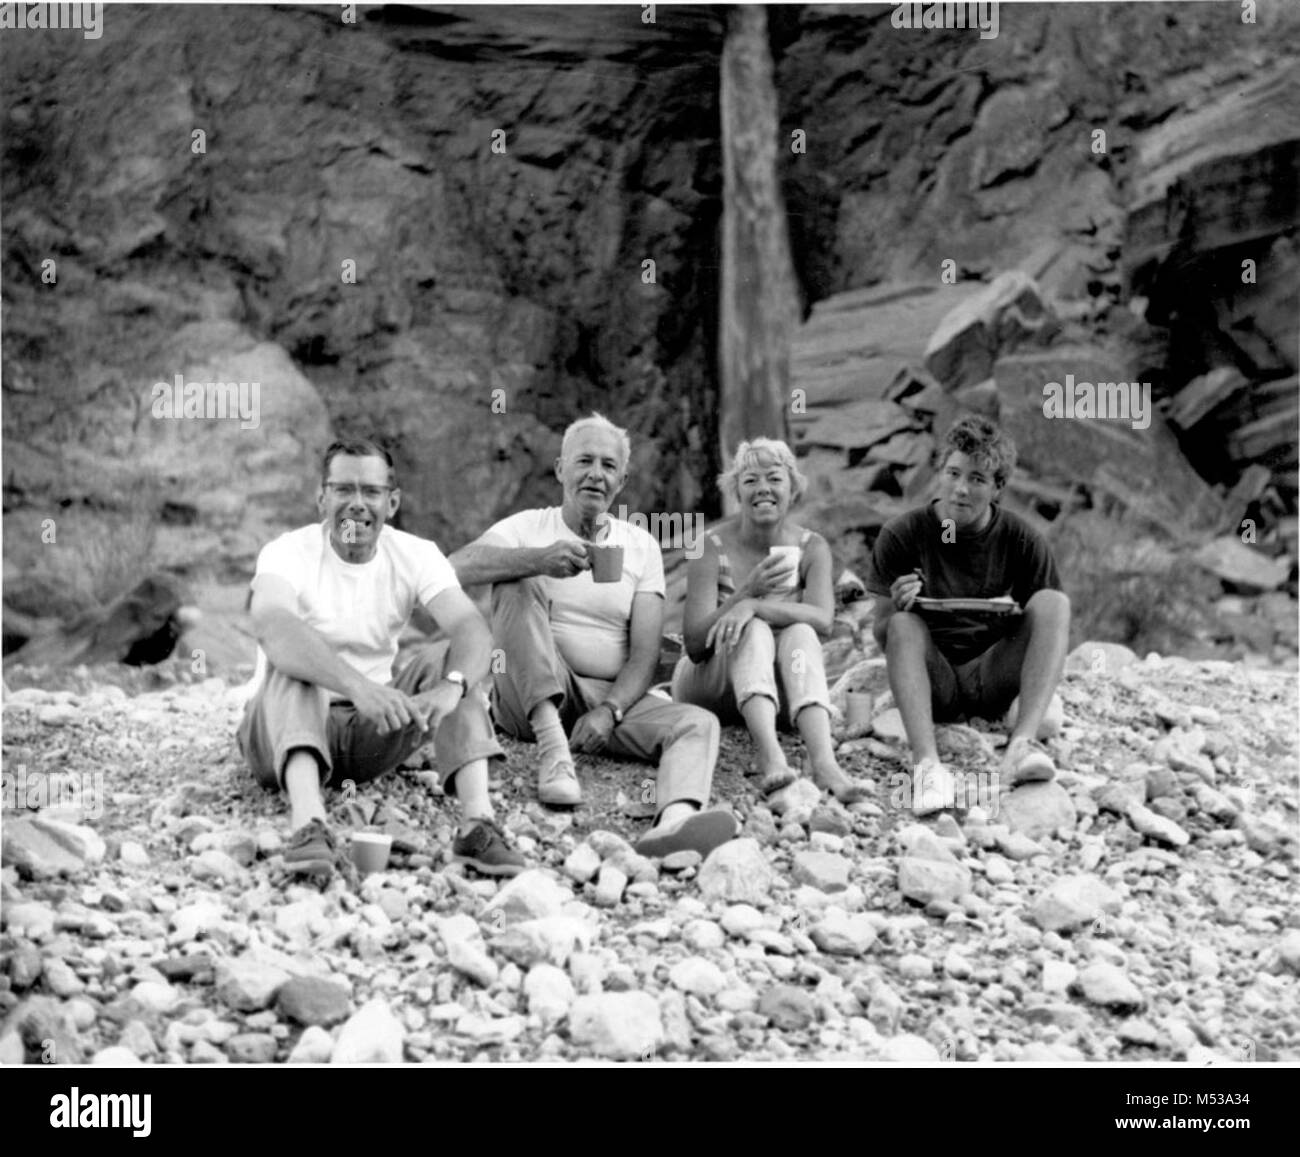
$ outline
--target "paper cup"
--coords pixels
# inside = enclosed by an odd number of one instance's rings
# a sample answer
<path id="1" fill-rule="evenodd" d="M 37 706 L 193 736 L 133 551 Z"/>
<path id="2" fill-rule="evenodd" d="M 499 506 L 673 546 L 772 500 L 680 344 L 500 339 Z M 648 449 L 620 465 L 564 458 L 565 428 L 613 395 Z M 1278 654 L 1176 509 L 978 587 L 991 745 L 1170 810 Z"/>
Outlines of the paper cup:
<path id="1" fill-rule="evenodd" d="M 623 572 L 624 558 L 624 547 L 619 545 L 587 543 L 587 551 L 591 560 L 593 581 L 597 583 L 613 583 L 621 581 Z"/>
<path id="2" fill-rule="evenodd" d="M 777 546 L 769 548 L 769 556 L 777 556 L 785 560 L 785 567 L 788 571 L 788 576 L 783 580 L 781 590 L 792 591 L 798 587 L 798 573 L 802 550 L 799 546 Z"/>
<path id="3" fill-rule="evenodd" d="M 864 731 L 868 729 L 871 723 L 874 698 L 870 693 L 862 692 L 849 692 L 846 696 L 845 719 L 849 728 Z"/>
<path id="4" fill-rule="evenodd" d="M 356 832 L 351 837 L 351 853 L 353 861 L 363 876 L 383 870 L 387 866 L 392 844 L 392 837 L 381 833 L 369 832 Z"/>

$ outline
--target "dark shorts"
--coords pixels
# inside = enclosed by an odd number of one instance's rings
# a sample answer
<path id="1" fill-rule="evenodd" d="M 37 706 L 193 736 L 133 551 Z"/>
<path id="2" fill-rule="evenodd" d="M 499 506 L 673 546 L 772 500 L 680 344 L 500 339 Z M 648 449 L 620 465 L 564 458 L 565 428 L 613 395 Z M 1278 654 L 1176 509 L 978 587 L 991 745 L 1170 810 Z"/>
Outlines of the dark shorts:
<path id="1" fill-rule="evenodd" d="M 999 641 L 980 654 L 959 664 L 954 664 L 931 644 L 927 665 L 931 675 L 932 718 L 937 722 L 948 722 L 967 717 L 976 717 L 992 721 L 999 720 L 1006 714 L 1019 689 L 1019 662 L 1011 663 L 1005 639 Z"/>

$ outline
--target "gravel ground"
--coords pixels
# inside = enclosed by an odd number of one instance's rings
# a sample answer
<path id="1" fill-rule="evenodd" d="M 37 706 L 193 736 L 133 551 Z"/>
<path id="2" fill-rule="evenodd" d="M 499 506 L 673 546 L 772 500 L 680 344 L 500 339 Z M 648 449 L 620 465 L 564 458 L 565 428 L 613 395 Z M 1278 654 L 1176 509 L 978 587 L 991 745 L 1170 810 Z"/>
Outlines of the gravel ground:
<path id="1" fill-rule="evenodd" d="M 289 880 L 279 861 L 288 818 L 281 800 L 253 786 L 232 743 L 243 692 L 173 663 L 145 670 L 7 671 L 4 710 L 5 808 L 0 1060 L 189 1063 L 542 1060 L 967 1061 L 1300 1060 L 1300 917 L 1294 901 L 1297 847 L 1297 676 L 1223 663 L 1136 657 L 1089 643 L 1072 657 L 1062 688 L 1066 725 L 1049 746 L 1061 771 L 1054 784 L 978 796 L 964 812 L 916 821 L 905 806 L 896 710 L 879 694 L 872 735 L 844 739 L 845 769 L 875 784 L 875 798 L 844 809 L 802 782 L 764 803 L 744 774 L 752 750 L 742 730 L 725 729 L 714 794 L 744 821 L 743 836 L 701 863 L 691 853 L 657 864 L 627 846 L 645 828 L 651 768 L 605 760 L 580 760 L 586 803 L 573 813 L 548 812 L 535 801 L 533 748 L 506 740 L 508 767 L 492 790 L 499 817 L 535 869 L 505 884 L 448 863 L 454 813 L 427 767 L 408 767 L 329 801 L 337 828 L 383 827 L 396 837 L 389 870 L 363 879 L 340 875 L 323 890 Z M 975 721 L 940 729 L 944 756 L 984 791 L 1003 739 L 1000 728 Z M 844 685 L 884 687 L 879 663 L 865 662 Z"/>

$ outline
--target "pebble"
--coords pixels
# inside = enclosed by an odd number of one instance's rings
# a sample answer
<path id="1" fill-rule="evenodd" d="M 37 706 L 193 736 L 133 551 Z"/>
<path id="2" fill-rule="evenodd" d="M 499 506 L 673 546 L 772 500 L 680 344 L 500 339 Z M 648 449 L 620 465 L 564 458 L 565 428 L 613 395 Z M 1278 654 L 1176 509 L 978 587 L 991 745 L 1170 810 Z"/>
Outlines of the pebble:
<path id="1" fill-rule="evenodd" d="M 713 997 L 726 986 L 726 978 L 718 966 L 705 958 L 698 956 L 692 956 L 678 962 L 669 970 L 669 980 L 675 988 L 698 997 Z"/>
<path id="2" fill-rule="evenodd" d="M 317 1026 L 309 1026 L 304 1031 L 288 1055 L 288 1064 L 324 1064 L 329 1062 L 335 1042 L 324 1028 Z"/>
<path id="3" fill-rule="evenodd" d="M 817 1007 L 812 998 L 804 989 L 790 985 L 776 985 L 765 990 L 760 996 L 756 1011 L 770 1021 L 776 1029 L 787 1032 L 803 1030 L 812 1025 L 817 1018 Z"/>
<path id="4" fill-rule="evenodd" d="M 617 906 L 621 901 L 624 891 L 628 886 L 629 878 L 623 871 L 607 862 L 601 866 L 594 898 L 594 902 L 597 907 L 610 908 Z"/>
<path id="5" fill-rule="evenodd" d="M 593 879 L 601 868 L 601 857 L 589 843 L 581 843 L 566 857 L 563 867 L 564 873 L 571 879 L 580 884 L 585 883 Z"/>
<path id="6" fill-rule="evenodd" d="M 970 890 L 971 878 L 969 869 L 957 863 L 948 863 L 907 855 L 900 861 L 898 871 L 898 890 L 908 899 L 921 904 L 927 904 L 934 900 L 958 901 Z"/>
<path id="7" fill-rule="evenodd" d="M 758 843 L 754 839 L 738 838 L 723 844 L 710 853 L 699 870 L 697 883 L 701 897 L 707 902 L 747 903 L 757 906 L 765 902 L 777 877 Z"/>
<path id="8" fill-rule="evenodd" d="M 1073 875 L 1057 879 L 1035 899 L 1030 908 L 1030 917 L 1042 930 L 1060 932 L 1093 923 L 1100 917 L 1118 912 L 1121 900 L 1118 894 L 1097 877 L 1090 875 Z"/>
<path id="9" fill-rule="evenodd" d="M 375 1063 L 396 1064 L 402 1062 L 404 1031 L 402 1025 L 392 1013 L 386 1001 L 377 997 L 370 1000 L 347 1020 L 334 1043 L 330 1056 L 330 1063 L 347 1065 Z"/>
<path id="10" fill-rule="evenodd" d="M 850 864 L 843 856 L 827 852 L 808 851 L 795 854 L 791 875 L 796 883 L 806 884 L 826 892 L 838 892 L 847 888 Z"/>
<path id="11" fill-rule="evenodd" d="M 900 975 L 907 979 L 927 979 L 933 976 L 934 969 L 932 961 L 928 958 L 917 954 L 904 954 L 898 961 L 897 968 Z"/>
<path id="12" fill-rule="evenodd" d="M 278 991 L 275 1007 L 282 1016 L 303 1026 L 329 1026 L 344 1020 L 348 1015 L 351 1002 L 349 992 L 342 984 L 319 977 L 303 976 L 290 979 Z"/>
<path id="13" fill-rule="evenodd" d="M 871 918 L 864 914 L 849 915 L 839 908 L 831 908 L 811 930 L 809 937 L 815 947 L 828 954 L 854 957 L 863 955 L 872 947 L 877 937 L 876 927 Z"/>
<path id="14" fill-rule="evenodd" d="M 523 979 L 523 989 L 530 1015 L 537 1015 L 546 1026 L 557 1023 L 567 1015 L 577 995 L 573 984 L 567 974 L 559 967 L 545 962 L 534 965 Z"/>
<path id="15" fill-rule="evenodd" d="M 719 924 L 710 920 L 697 919 L 689 922 L 683 929 L 682 939 L 685 944 L 697 952 L 702 952 L 721 948 L 726 941 L 726 934 Z"/>
<path id="16" fill-rule="evenodd" d="M 1100 962 L 1086 966 L 1079 974 L 1076 983 L 1084 998 L 1090 1002 L 1120 1011 L 1130 1010 L 1135 1011 L 1145 1007 L 1146 1001 L 1140 991 L 1124 971 L 1114 964 Z"/>
<path id="17" fill-rule="evenodd" d="M 638 991 L 577 996 L 569 1012 L 570 1037 L 575 1044 L 588 1047 L 597 1055 L 614 1059 L 648 1059 L 658 1048 L 664 1035 L 659 1006 L 654 996 Z"/>

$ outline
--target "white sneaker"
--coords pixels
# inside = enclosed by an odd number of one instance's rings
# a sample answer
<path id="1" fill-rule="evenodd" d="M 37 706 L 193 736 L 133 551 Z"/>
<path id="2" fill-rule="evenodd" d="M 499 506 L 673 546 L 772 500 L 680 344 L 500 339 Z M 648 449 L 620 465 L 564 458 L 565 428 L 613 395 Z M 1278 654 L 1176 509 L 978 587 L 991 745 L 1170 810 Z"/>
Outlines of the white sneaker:
<path id="1" fill-rule="evenodd" d="M 581 803 L 581 789 L 573 764 L 565 760 L 560 760 L 553 764 L 540 770 L 538 782 L 538 798 L 545 805 L 572 807 Z"/>
<path id="2" fill-rule="evenodd" d="M 954 777 L 938 759 L 927 759 L 916 765 L 913 772 L 913 814 L 919 817 L 954 808 L 956 803 L 956 783 Z"/>
<path id="3" fill-rule="evenodd" d="M 1050 781 L 1055 777 L 1056 769 L 1051 757 L 1039 742 L 1024 737 L 1011 741 L 1004 754 L 1000 774 L 1001 786 L 1007 790 L 1013 789 L 1020 784 L 1025 783 Z"/>

